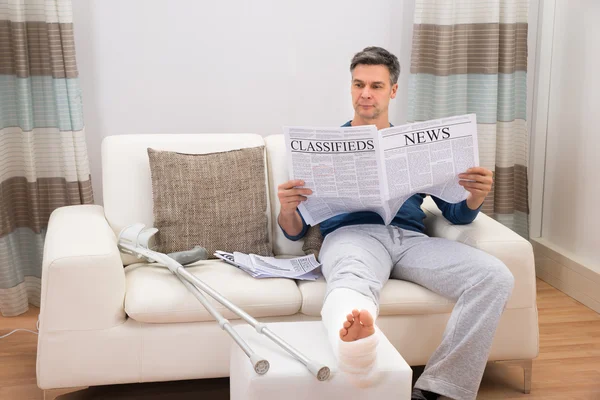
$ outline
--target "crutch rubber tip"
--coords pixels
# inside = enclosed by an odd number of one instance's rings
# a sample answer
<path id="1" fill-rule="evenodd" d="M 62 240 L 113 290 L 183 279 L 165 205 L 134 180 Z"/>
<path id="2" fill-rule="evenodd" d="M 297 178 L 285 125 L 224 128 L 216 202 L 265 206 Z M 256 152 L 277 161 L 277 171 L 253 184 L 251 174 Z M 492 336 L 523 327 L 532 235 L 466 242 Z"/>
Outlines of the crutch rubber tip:
<path id="1" fill-rule="evenodd" d="M 317 363 L 313 361 L 308 364 L 307 365 L 308 370 L 320 381 L 324 381 L 330 378 L 330 370 L 328 367 L 321 364 L 317 364 Z"/>
<path id="2" fill-rule="evenodd" d="M 330 375 L 330 369 L 327 367 L 325 366 L 321 368 L 317 374 L 317 379 L 320 381 L 325 381 L 329 379 Z"/>
<path id="3" fill-rule="evenodd" d="M 257 374 L 262 375 L 266 374 L 268 372 L 270 365 L 268 361 L 255 354 L 254 354 L 250 357 L 250 361 L 251 361 L 255 371 Z"/>

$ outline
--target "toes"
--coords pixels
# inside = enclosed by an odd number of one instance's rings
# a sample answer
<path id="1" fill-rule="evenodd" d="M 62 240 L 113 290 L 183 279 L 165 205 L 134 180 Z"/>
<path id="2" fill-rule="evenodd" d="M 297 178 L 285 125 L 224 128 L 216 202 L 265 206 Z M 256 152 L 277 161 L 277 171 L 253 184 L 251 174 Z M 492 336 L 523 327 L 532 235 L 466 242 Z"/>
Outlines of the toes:
<path id="1" fill-rule="evenodd" d="M 359 310 L 355 309 L 352 312 L 352 314 L 354 318 L 354 319 L 358 318 L 360 313 Z"/>
<path id="2" fill-rule="evenodd" d="M 368 327 L 372 326 L 374 324 L 374 320 L 372 315 L 366 310 L 361 310 L 359 317 L 358 317 L 360 322 L 363 326 Z"/>
<path id="3" fill-rule="evenodd" d="M 346 321 L 345 321 L 343 325 L 343 328 L 346 329 L 350 328 L 352 326 L 352 322 Z"/>
<path id="4" fill-rule="evenodd" d="M 347 321 L 351 323 L 354 322 L 354 318 L 353 314 L 348 314 L 346 318 L 347 318 Z"/>
<path id="5" fill-rule="evenodd" d="M 346 329 L 342 328 L 339 332 L 340 338 L 344 338 L 348 333 L 348 331 Z"/>

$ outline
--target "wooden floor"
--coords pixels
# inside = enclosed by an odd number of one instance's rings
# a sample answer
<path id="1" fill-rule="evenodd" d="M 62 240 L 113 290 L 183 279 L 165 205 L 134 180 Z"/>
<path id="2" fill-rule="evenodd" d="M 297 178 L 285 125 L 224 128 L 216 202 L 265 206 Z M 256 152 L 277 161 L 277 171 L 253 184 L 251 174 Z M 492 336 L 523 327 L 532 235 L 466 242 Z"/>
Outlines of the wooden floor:
<path id="1" fill-rule="evenodd" d="M 486 370 L 478 399 L 548 399 L 553 400 L 582 399 L 600 399 L 600 315 L 538 279 L 538 301 L 540 332 L 540 354 L 533 364 L 533 380 L 531 394 L 526 395 L 521 392 L 523 375 L 521 368 L 490 364 Z M 229 399 L 227 379 L 206 380 L 144 384 L 120 385 L 90 388 L 82 391 L 61 396 L 61 400 L 117 399 L 177 400 L 198 398 L 216 400 Z M 35 368 L 37 335 L 26 332 L 18 332 L 0 341 L 0 400 L 39 400 L 43 398 L 42 391 L 36 387 Z M 25 315 L 12 318 L 0 318 L 0 337 L 17 327 L 34 329 L 39 309 L 32 309 Z M 420 368 L 415 368 L 415 374 L 420 373 Z"/>

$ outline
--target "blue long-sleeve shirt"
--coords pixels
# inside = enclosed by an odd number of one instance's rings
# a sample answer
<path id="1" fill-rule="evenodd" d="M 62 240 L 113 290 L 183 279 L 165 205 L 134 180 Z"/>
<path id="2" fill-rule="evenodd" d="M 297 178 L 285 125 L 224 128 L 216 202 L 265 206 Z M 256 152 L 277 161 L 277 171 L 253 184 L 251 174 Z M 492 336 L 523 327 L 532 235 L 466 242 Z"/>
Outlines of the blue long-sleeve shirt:
<path id="1" fill-rule="evenodd" d="M 390 225 L 397 226 L 411 231 L 424 232 L 425 227 L 423 222 L 426 216 L 421 206 L 426 195 L 418 193 L 412 196 L 402 205 Z M 361 212 L 346 213 L 332 217 L 320 223 L 320 229 L 323 237 L 337 229 L 344 226 L 363 224 L 384 224 L 383 220 L 379 214 L 368 211 L 359 211 Z M 476 210 L 471 210 L 467 205 L 465 200 L 458 203 L 449 203 L 434 196 L 431 196 L 445 218 L 450 222 L 458 225 L 471 223 L 475 219 L 479 212 L 480 208 Z M 288 239 L 296 241 L 302 238 L 306 233 L 308 226 L 304 220 L 300 212 L 298 211 L 302 219 L 303 227 L 301 232 L 297 235 L 293 236 L 289 235 L 282 229 L 283 233 Z M 350 121 L 342 126 L 351 126 Z"/>

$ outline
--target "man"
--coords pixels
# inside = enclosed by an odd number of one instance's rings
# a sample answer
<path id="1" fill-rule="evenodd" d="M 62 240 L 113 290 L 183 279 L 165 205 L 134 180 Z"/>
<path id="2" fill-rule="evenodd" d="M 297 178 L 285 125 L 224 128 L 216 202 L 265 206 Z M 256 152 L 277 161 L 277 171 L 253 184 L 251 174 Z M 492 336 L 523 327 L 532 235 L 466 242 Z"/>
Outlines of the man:
<path id="1" fill-rule="evenodd" d="M 404 202 L 390 226 L 384 226 L 380 216 L 370 212 L 357 212 L 333 217 L 320 224 L 324 240 L 319 256 L 327 286 L 326 297 L 321 313 L 342 369 L 359 385 L 368 385 L 373 378 L 377 340 L 376 318 L 380 291 L 389 278 L 414 282 L 456 302 L 441 343 L 429 360 L 412 393 L 412 399 L 436 399 L 440 397 L 475 400 L 497 325 L 513 287 L 514 277 L 502 262 L 482 251 L 454 241 L 425 236 L 423 222 L 425 215 L 420 207 L 426 195 L 416 194 Z M 351 62 L 353 119 L 343 126 L 374 124 L 379 129 L 389 127 L 388 104 L 397 94 L 400 66 L 396 57 L 381 47 L 368 47 L 355 55 Z M 492 185 L 492 172 L 484 168 L 476 167 L 459 174 L 459 182 L 469 193 L 467 200 L 454 204 L 432 197 L 447 220 L 455 224 L 467 224 L 473 221 Z M 281 205 L 278 221 L 286 237 L 298 241 L 305 233 L 308 227 L 296 207 L 312 193 L 310 189 L 302 188 L 304 182 L 292 180 L 280 185 L 278 195 Z"/>

